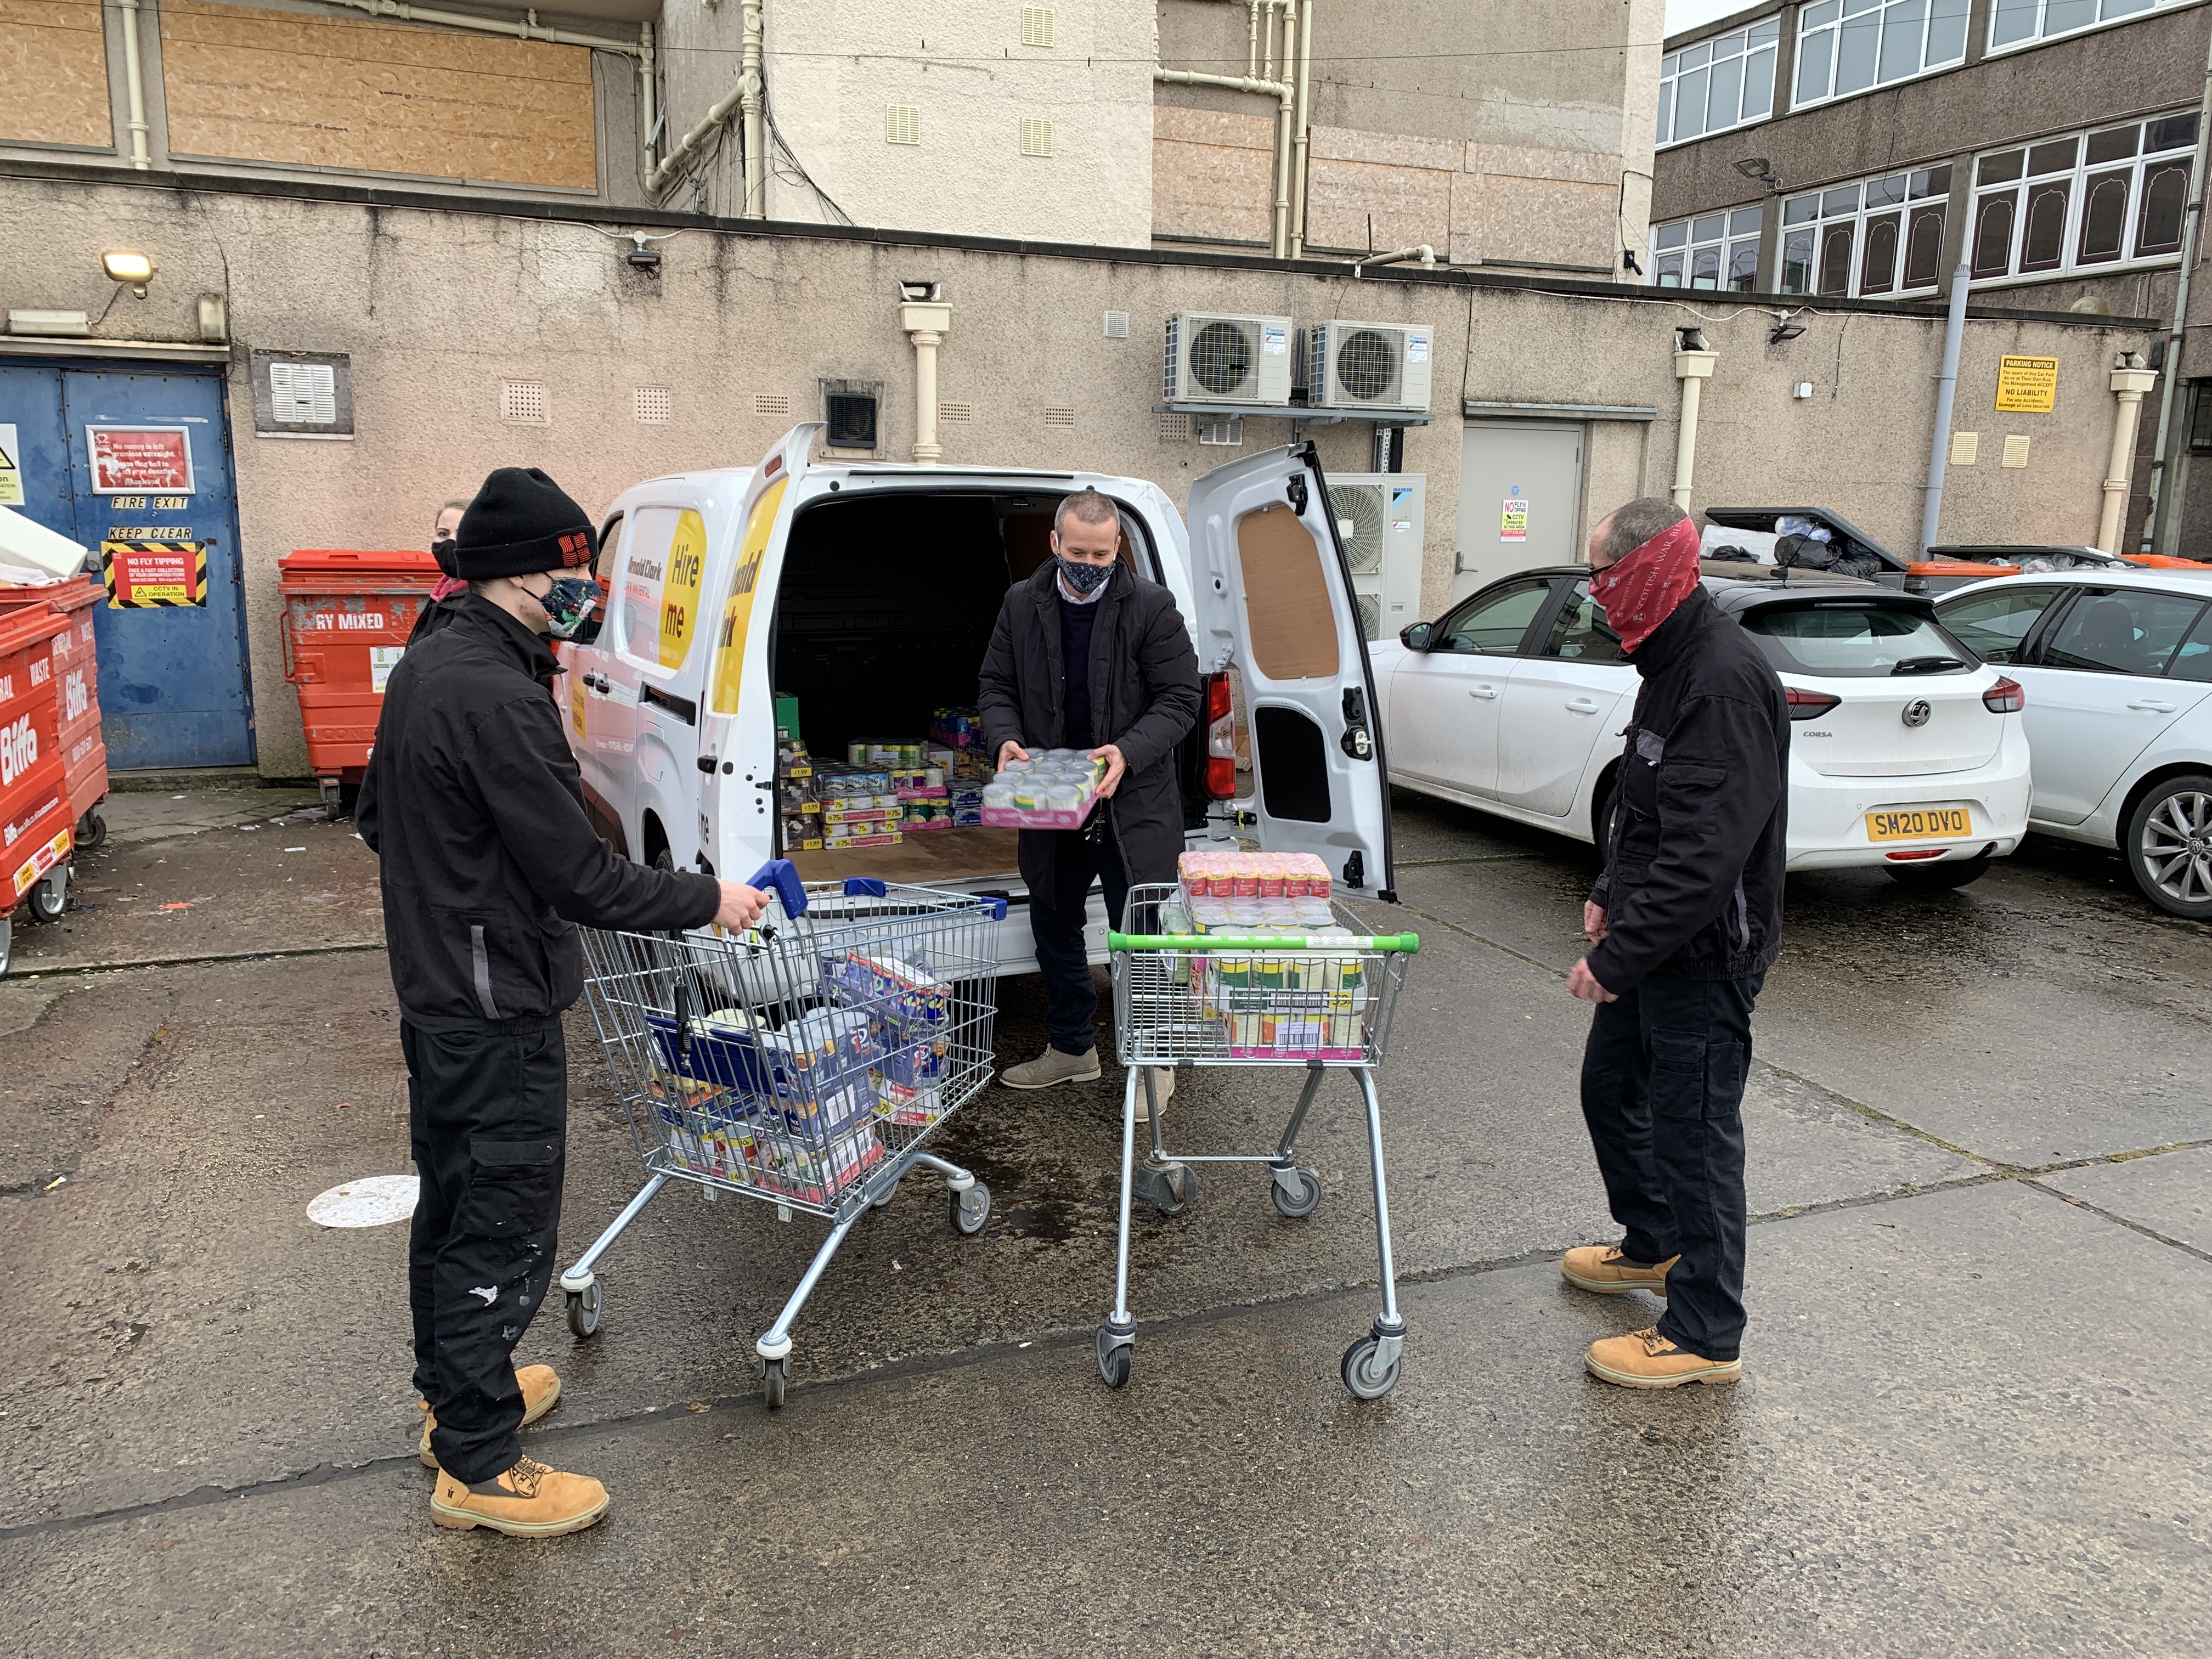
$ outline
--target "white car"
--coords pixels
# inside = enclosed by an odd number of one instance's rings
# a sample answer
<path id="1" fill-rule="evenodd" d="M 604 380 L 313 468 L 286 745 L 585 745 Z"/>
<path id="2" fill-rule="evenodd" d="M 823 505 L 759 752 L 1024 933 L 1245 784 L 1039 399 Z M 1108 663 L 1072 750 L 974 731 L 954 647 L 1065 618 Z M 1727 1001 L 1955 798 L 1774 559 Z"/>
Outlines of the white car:
<path id="1" fill-rule="evenodd" d="M 2212 920 L 2212 572 L 2160 569 L 2117 573 L 2082 570 L 1996 578 L 1956 590 L 1936 602 L 1942 623 L 1988 662 L 1999 664 L 2027 690 L 2026 729 L 2034 760 L 2032 828 L 2056 836 L 2117 848 L 2151 902 L 2173 915 Z"/>
<path id="2" fill-rule="evenodd" d="M 1937 623 L 1928 600 L 1892 589 L 1838 578 L 1744 579 L 1743 568 L 1707 564 L 1706 592 L 1759 641 L 1786 688 L 1794 727 L 1790 771 L 1789 868 L 1881 867 L 1905 885 L 1937 890 L 1964 885 L 2017 846 L 2026 829 L 2031 782 L 2018 684 L 1978 661 Z M 1588 591 L 1588 567 L 1570 566 L 1523 572 L 1477 592 L 1442 618 L 1370 647 L 1394 783 L 1589 842 L 1610 821 L 1614 778 L 1639 679 Z"/>

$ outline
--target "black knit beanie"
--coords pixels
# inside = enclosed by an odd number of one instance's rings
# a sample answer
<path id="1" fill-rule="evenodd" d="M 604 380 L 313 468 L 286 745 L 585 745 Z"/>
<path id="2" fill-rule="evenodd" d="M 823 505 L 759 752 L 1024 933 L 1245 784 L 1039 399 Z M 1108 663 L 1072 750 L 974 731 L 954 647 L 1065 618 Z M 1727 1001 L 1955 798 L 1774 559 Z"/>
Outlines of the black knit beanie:
<path id="1" fill-rule="evenodd" d="M 594 556 L 596 538 L 586 513 L 542 471 L 505 466 L 491 472 L 463 514 L 452 552 L 454 575 L 471 581 L 588 565 Z"/>

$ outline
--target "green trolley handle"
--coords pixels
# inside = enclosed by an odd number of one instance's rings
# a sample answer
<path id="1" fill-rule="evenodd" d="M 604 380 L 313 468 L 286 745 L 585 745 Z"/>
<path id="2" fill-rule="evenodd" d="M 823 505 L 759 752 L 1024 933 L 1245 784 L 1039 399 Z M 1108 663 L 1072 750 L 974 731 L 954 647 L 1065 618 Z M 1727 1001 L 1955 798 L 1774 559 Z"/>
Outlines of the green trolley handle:
<path id="1" fill-rule="evenodd" d="M 1300 951 L 1349 951 L 1417 954 L 1421 945 L 1418 933 L 1384 936 L 1324 935 L 1257 936 L 1188 935 L 1139 935 L 1109 932 L 1106 939 L 1109 952 L 1170 951 L 1198 952 Z"/>

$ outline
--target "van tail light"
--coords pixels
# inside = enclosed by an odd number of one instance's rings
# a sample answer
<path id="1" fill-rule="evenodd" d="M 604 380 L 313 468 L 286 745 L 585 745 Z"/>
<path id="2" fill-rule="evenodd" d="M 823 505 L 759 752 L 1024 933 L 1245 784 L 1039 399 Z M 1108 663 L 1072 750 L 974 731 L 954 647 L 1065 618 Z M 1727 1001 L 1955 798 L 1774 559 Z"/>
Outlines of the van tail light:
<path id="1" fill-rule="evenodd" d="M 1992 712 L 2001 714 L 2015 714 L 2022 711 L 2026 702 L 2024 688 L 2017 682 L 2008 677 L 2001 677 L 1999 680 L 1984 694 L 1983 700 L 1985 707 Z"/>
<path id="2" fill-rule="evenodd" d="M 1841 699 L 1837 696 L 1792 687 L 1784 687 L 1790 720 L 1795 722 L 1808 721 L 1821 717 L 1839 705 Z"/>
<path id="3" fill-rule="evenodd" d="M 1230 675 L 1224 672 L 1204 676 L 1205 709 L 1206 723 L 1206 751 L 1205 763 L 1205 791 L 1208 799 L 1226 801 L 1235 798 L 1237 773 L 1233 706 Z"/>

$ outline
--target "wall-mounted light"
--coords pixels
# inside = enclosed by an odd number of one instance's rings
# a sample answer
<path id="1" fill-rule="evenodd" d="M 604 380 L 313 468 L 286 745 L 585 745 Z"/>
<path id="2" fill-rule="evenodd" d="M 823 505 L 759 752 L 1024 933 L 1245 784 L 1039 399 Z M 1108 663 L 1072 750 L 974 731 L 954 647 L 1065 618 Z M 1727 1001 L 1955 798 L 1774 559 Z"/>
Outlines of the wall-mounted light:
<path id="1" fill-rule="evenodd" d="M 1735 169 L 1746 178 L 1765 183 L 1771 194 L 1779 194 L 1784 187 L 1782 180 L 1766 156 L 1755 156 L 1741 159 L 1733 164 Z"/>
<path id="2" fill-rule="evenodd" d="M 647 275 L 658 275 L 661 264 L 661 255 L 648 245 L 656 239 L 641 231 L 630 233 L 635 247 L 624 256 L 625 264 Z"/>
<path id="3" fill-rule="evenodd" d="M 1622 264 L 1625 270 L 1632 274 L 1641 276 L 1644 272 L 1634 251 L 1630 249 L 1624 249 L 1622 252 Z"/>
<path id="4" fill-rule="evenodd" d="M 119 249 L 105 252 L 101 258 L 102 269 L 107 277 L 117 283 L 131 286 L 137 297 L 145 297 L 145 287 L 157 269 L 150 255 L 136 250 Z"/>
<path id="5" fill-rule="evenodd" d="M 1770 346 L 1781 343 L 1799 337 L 1806 332 L 1804 325 L 1785 321 L 1778 322 L 1768 336 L 1768 343 Z"/>

